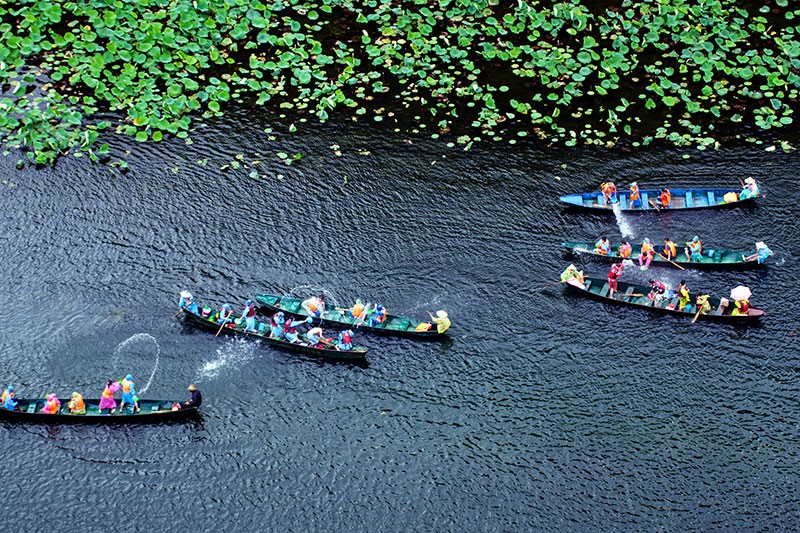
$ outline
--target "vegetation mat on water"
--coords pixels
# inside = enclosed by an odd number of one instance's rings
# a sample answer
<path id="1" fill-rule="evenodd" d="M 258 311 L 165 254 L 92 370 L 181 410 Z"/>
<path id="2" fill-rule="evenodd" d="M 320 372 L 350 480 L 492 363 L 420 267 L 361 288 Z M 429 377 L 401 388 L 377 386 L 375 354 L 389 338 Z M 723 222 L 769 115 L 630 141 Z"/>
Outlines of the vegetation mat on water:
<path id="1" fill-rule="evenodd" d="M 635 146 L 661 139 L 702 149 L 730 138 L 792 125 L 800 81 L 800 10 L 790 9 L 788 0 L 741 2 L 730 0 L 515 1 L 485 0 L 139 0 L 93 0 L 73 1 L 19 0 L 0 5 L 0 138 L 6 153 L 18 147 L 35 163 L 51 163 L 64 154 L 99 156 L 109 151 L 107 145 L 95 145 L 101 130 L 111 127 L 140 141 L 160 141 L 165 135 L 188 136 L 192 122 L 220 114 L 229 101 L 288 109 L 287 113 L 324 122 L 337 112 L 378 121 L 388 117 L 415 117 L 411 130 L 449 136 L 467 145 L 477 138 L 514 139 L 530 135 L 571 145 L 580 143 L 612 145 L 622 140 Z"/>

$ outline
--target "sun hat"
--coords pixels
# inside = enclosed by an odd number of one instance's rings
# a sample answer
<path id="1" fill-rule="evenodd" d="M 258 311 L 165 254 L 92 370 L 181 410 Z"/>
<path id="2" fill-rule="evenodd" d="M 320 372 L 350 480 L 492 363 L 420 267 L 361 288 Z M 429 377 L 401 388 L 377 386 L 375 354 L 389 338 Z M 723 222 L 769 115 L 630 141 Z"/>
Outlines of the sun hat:
<path id="1" fill-rule="evenodd" d="M 755 243 L 756 248 L 765 248 L 768 246 L 762 241 L 760 241 Z"/>
<path id="2" fill-rule="evenodd" d="M 187 388 L 187 390 L 193 392 L 197 390 L 195 385 L 194 384 L 190 384 Z"/>
<path id="3" fill-rule="evenodd" d="M 696 242 L 700 240 L 699 239 L 697 235 L 695 235 L 692 240 L 692 242 Z"/>
<path id="4" fill-rule="evenodd" d="M 447 318 L 448 316 L 447 312 L 443 310 L 438 310 L 436 313 L 437 317 L 442 318 Z"/>
<path id="5" fill-rule="evenodd" d="M 753 177 L 749 177 L 745 179 L 745 183 L 749 184 L 753 184 L 755 183 L 755 179 Z"/>
<path id="6" fill-rule="evenodd" d="M 125 378 L 128 381 L 133 381 L 133 377 L 132 374 L 127 374 Z"/>
<path id="7" fill-rule="evenodd" d="M 188 291 L 186 290 L 184 290 L 180 292 L 180 296 L 183 298 L 187 299 L 192 298 L 192 294 Z"/>

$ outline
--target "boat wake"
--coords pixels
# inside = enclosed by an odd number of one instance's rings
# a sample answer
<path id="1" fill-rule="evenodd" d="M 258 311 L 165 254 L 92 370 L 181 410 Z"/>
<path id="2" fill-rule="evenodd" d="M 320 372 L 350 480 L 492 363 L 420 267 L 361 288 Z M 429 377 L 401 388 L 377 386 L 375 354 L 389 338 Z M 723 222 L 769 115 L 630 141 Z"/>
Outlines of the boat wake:
<path id="1" fill-rule="evenodd" d="M 613 202 L 612 207 L 616 220 L 618 226 L 622 236 L 629 238 L 634 237 L 633 231 L 629 222 L 622 213 L 621 208 L 619 202 Z"/>
<path id="2" fill-rule="evenodd" d="M 138 393 L 142 394 L 147 391 L 153 379 L 159 364 L 160 350 L 160 346 L 154 337 L 147 333 L 138 333 L 128 338 L 117 346 L 114 351 L 114 356 L 113 360 L 115 369 L 119 367 L 117 363 L 119 357 L 123 349 L 134 343 L 145 341 L 146 342 L 152 342 L 155 346 L 155 362 L 152 371 L 146 384 Z"/>
<path id="3" fill-rule="evenodd" d="M 253 359 L 256 353 L 256 344 L 242 340 L 235 342 L 225 343 L 216 349 L 216 358 L 210 361 L 204 363 L 198 372 L 196 382 L 200 382 L 206 379 L 213 379 L 217 377 L 225 370 L 237 368 Z"/>

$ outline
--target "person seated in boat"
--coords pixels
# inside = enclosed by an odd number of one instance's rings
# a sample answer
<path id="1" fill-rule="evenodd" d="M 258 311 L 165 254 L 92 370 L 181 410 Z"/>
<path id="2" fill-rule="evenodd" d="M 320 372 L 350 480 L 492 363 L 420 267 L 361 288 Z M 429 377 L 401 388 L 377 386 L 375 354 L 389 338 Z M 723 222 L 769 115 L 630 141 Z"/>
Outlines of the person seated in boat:
<path id="1" fill-rule="evenodd" d="M 82 396 L 78 392 L 74 391 L 68 404 L 68 409 L 72 415 L 86 415 L 86 408 L 84 400 Z"/>
<path id="2" fill-rule="evenodd" d="M 749 177 L 745 179 L 743 187 L 738 197 L 739 201 L 758 197 L 759 193 L 759 189 L 755 179 L 753 177 Z"/>
<path id="3" fill-rule="evenodd" d="M 583 289 L 585 288 L 585 280 L 583 271 L 578 271 L 574 264 L 570 264 L 561 274 L 560 278 L 562 282 L 566 282 L 567 283 Z"/>
<path id="4" fill-rule="evenodd" d="M 601 184 L 600 189 L 602 193 L 604 200 L 604 205 L 608 205 L 610 203 L 617 203 L 617 190 L 616 186 L 613 182 L 609 181 Z"/>
<path id="5" fill-rule="evenodd" d="M 361 314 L 357 316 L 353 323 L 356 325 L 360 325 L 364 323 L 368 320 L 375 311 L 375 307 L 368 303 L 365 307 Z"/>
<path id="6" fill-rule="evenodd" d="M 301 307 L 306 310 L 309 316 L 311 316 L 315 318 L 319 318 L 325 311 L 324 295 L 320 294 L 319 296 L 313 296 L 305 300 L 301 303 Z"/>
<path id="7" fill-rule="evenodd" d="M 605 237 L 607 236 L 602 236 L 595 244 L 594 253 L 602 255 L 609 255 L 611 252 L 611 246 L 610 241 Z"/>
<path id="8" fill-rule="evenodd" d="M 618 249 L 618 254 L 620 258 L 627 259 L 631 258 L 632 249 L 632 245 L 627 241 L 622 241 Z"/>
<path id="9" fill-rule="evenodd" d="M 613 263 L 608 273 L 607 279 L 609 286 L 609 290 L 608 297 L 614 299 L 614 294 L 618 289 L 618 279 L 621 275 L 624 267 L 623 267 L 622 263 Z"/>
<path id="10" fill-rule="evenodd" d="M 757 252 L 751 255 L 742 257 L 743 261 L 747 262 L 756 261 L 756 259 L 759 264 L 763 264 L 773 253 L 762 240 L 756 243 Z"/>
<path id="11" fill-rule="evenodd" d="M 693 262 L 698 262 L 702 260 L 702 243 L 699 239 L 697 235 L 695 235 L 691 242 L 686 242 L 686 246 L 684 251 L 688 261 Z"/>
<path id="12" fill-rule="evenodd" d="M 0 396 L 0 402 L 5 409 L 11 410 L 15 410 L 18 402 L 15 400 L 15 396 L 14 387 L 10 384 L 3 392 Z"/>
<path id="13" fill-rule="evenodd" d="M 306 334 L 306 339 L 309 345 L 316 348 L 323 348 L 330 347 L 331 343 L 331 339 L 324 337 L 322 328 L 318 326 L 310 329 Z"/>
<path id="14" fill-rule="evenodd" d="M 749 300 L 737 300 L 734 305 L 735 306 L 731 313 L 732 316 L 745 315 L 749 315 Z"/>
<path id="15" fill-rule="evenodd" d="M 660 197 L 656 201 L 662 209 L 668 209 L 671 205 L 671 191 L 665 187 L 661 189 Z"/>
<path id="16" fill-rule="evenodd" d="M 353 349 L 352 338 L 353 334 L 352 330 L 348 330 L 340 331 L 337 341 L 336 345 L 336 349 L 340 351 L 350 351 Z"/>
<path id="17" fill-rule="evenodd" d="M 300 320 L 294 320 L 291 318 L 285 319 L 282 335 L 288 342 L 302 344 L 303 342 L 299 337 L 296 327 L 306 323 L 310 323 L 314 320 L 310 317 Z"/>
<path id="18" fill-rule="evenodd" d="M 697 312 L 703 314 L 708 313 L 711 309 L 711 305 L 709 301 L 710 295 L 706 294 L 701 294 L 696 297 L 696 301 L 695 303 L 697 307 Z"/>
<path id="19" fill-rule="evenodd" d="M 269 318 L 270 338 L 281 338 L 283 333 L 284 321 L 284 314 L 281 310 Z"/>
<path id="20" fill-rule="evenodd" d="M 679 298 L 678 305 L 678 309 L 681 311 L 688 310 L 687 307 L 691 299 L 690 292 L 685 280 L 681 280 L 677 292 Z"/>
<path id="21" fill-rule="evenodd" d="M 438 310 L 435 317 L 432 313 L 428 312 L 432 322 L 437 325 L 437 332 L 440 334 L 444 333 L 451 326 L 451 322 L 446 311 L 442 310 Z"/>
<path id="22" fill-rule="evenodd" d="M 117 404 L 114 399 L 114 395 L 117 390 L 119 390 L 119 382 L 108 380 L 104 389 L 101 395 L 99 406 L 101 412 L 108 408 L 110 413 L 114 413 Z"/>
<path id="23" fill-rule="evenodd" d="M 665 285 L 662 282 L 652 279 L 648 281 L 651 289 L 647 296 L 650 301 L 652 306 L 659 304 L 664 298 L 664 294 L 666 289 Z"/>
<path id="24" fill-rule="evenodd" d="M 642 207 L 639 188 L 637 182 L 632 182 L 630 185 L 629 198 L 630 196 L 630 204 L 631 208 L 637 209 Z"/>
<path id="25" fill-rule="evenodd" d="M 202 317 L 208 320 L 210 320 L 212 315 L 212 309 L 209 305 L 205 305 L 202 309 L 200 313 Z"/>
<path id="26" fill-rule="evenodd" d="M 381 326 L 386 321 L 387 313 L 386 308 L 381 304 L 376 305 L 374 313 L 370 316 L 367 325 L 371 327 Z"/>
<path id="27" fill-rule="evenodd" d="M 641 245 L 641 251 L 638 257 L 638 260 L 641 270 L 647 270 L 651 263 L 654 254 L 654 250 L 649 238 L 644 238 L 644 239 Z"/>
<path id="28" fill-rule="evenodd" d="M 199 408 L 202 403 L 202 393 L 198 390 L 194 384 L 190 384 L 187 389 L 191 394 L 191 399 L 187 401 L 180 405 L 181 408 Z"/>
<path id="29" fill-rule="evenodd" d="M 194 314 L 199 314 L 199 310 L 197 305 L 194 301 L 194 296 L 188 291 L 184 290 L 180 292 L 179 306 L 181 310 L 187 310 Z"/>
<path id="30" fill-rule="evenodd" d="M 230 322 L 232 318 L 232 309 L 229 303 L 224 303 L 217 315 L 217 323 L 224 324 Z"/>
<path id="31" fill-rule="evenodd" d="M 669 261 L 673 261 L 677 254 L 677 247 L 675 243 L 669 238 L 665 238 L 662 253 L 661 255 Z"/>
<path id="32" fill-rule="evenodd" d="M 60 409 L 60 401 L 57 397 L 55 393 L 51 393 L 46 397 L 46 401 L 44 407 L 39 411 L 43 414 L 57 414 Z"/>
<path id="33" fill-rule="evenodd" d="M 364 305 L 361 300 L 357 298 L 355 303 L 349 310 L 349 316 L 356 319 L 364 312 Z"/>
<path id="34" fill-rule="evenodd" d="M 132 374 L 127 374 L 120 382 L 120 387 L 122 391 L 122 398 L 120 403 L 119 412 L 122 413 L 126 404 L 132 405 L 135 413 L 140 411 L 138 403 L 138 399 Z"/>
<path id="35" fill-rule="evenodd" d="M 245 307 L 242 315 L 240 318 L 244 321 L 247 331 L 256 331 L 256 321 L 255 319 L 256 309 L 252 299 L 247 299 L 245 303 Z"/>

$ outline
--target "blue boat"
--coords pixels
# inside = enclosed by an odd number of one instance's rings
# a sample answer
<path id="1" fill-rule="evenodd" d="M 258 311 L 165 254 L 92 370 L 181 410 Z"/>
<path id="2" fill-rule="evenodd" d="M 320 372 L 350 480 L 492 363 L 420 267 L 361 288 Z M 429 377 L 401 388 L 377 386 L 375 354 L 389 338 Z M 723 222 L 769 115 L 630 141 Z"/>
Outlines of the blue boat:
<path id="1" fill-rule="evenodd" d="M 761 195 L 739 201 L 738 194 L 742 189 L 720 188 L 692 188 L 690 189 L 670 189 L 672 197 L 671 205 L 667 208 L 663 208 L 656 202 L 661 192 L 660 190 L 640 190 L 641 207 L 631 207 L 630 198 L 630 192 L 626 190 L 621 190 L 616 193 L 617 203 L 605 204 L 603 194 L 599 192 L 578 193 L 560 196 L 560 200 L 572 207 L 600 211 L 613 212 L 618 204 L 620 212 L 657 212 L 690 209 L 704 209 L 740 206 L 752 206 Z"/>

